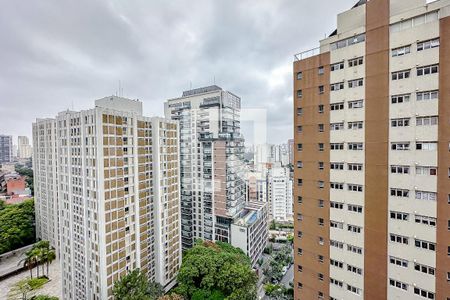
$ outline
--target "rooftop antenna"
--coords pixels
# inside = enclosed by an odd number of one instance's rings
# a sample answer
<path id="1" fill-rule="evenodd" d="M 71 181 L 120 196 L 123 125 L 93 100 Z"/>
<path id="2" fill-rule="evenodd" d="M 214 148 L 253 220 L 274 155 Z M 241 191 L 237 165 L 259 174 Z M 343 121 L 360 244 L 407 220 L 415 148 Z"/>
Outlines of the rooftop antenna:
<path id="1" fill-rule="evenodd" d="M 192 88 L 192 81 L 190 81 L 190 91 Z"/>

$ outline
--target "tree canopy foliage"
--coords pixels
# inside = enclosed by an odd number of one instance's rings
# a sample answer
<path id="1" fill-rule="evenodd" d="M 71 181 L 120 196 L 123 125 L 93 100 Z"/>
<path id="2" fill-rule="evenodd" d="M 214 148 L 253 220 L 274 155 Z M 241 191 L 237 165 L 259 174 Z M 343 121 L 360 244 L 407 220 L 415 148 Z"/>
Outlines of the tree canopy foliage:
<path id="1" fill-rule="evenodd" d="M 4 205 L 3 209 L 0 209 L 0 254 L 25 246 L 35 242 L 35 220 L 34 201 L 32 198 L 21 203 Z"/>
<path id="2" fill-rule="evenodd" d="M 113 293 L 116 300 L 155 300 L 164 294 L 164 289 L 159 283 L 149 282 L 147 276 L 137 268 L 128 274 L 122 277 L 119 281 L 115 282 L 113 289 Z"/>
<path id="3" fill-rule="evenodd" d="M 234 247 L 227 243 L 217 242 L 216 243 L 199 241 L 194 247 L 186 251 L 177 279 L 178 285 L 176 292 L 182 295 L 187 299 L 198 300 L 202 299 L 213 300 L 252 300 L 256 299 L 256 287 L 257 277 L 255 273 L 252 269 L 250 260 L 241 249 Z"/>

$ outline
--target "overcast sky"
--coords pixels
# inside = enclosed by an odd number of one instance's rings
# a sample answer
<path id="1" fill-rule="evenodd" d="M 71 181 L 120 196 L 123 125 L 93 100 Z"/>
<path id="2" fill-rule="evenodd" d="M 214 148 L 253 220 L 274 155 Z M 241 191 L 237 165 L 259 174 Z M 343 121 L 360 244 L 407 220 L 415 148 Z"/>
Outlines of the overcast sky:
<path id="1" fill-rule="evenodd" d="M 31 124 L 36 118 L 53 117 L 59 112 L 72 107 L 76 110 L 93 108 L 95 99 L 117 93 L 120 79 L 124 88 L 124 97 L 143 100 L 145 116 L 163 115 L 163 103 L 165 99 L 180 96 L 183 90 L 212 84 L 214 80 L 217 85 L 240 96 L 243 108 L 266 108 L 268 113 L 268 142 L 281 143 L 292 137 L 292 64 L 293 54 L 318 46 L 318 40 L 335 30 L 336 14 L 350 8 L 357 0 L 185 0 L 123 0 L 109 1 L 87 0 L 46 0 L 42 1 L 2 1 L 0 12 L 0 134 L 24 135 L 31 136 Z"/>

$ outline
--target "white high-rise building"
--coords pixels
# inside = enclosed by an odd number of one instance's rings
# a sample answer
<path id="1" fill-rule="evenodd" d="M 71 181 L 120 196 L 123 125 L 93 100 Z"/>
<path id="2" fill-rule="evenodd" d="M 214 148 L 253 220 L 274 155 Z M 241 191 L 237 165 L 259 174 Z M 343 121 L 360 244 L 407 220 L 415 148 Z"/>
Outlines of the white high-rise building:
<path id="1" fill-rule="evenodd" d="M 183 248 L 191 247 L 196 239 L 216 240 L 230 242 L 230 226 L 241 211 L 245 204 L 244 170 L 243 159 L 243 139 L 240 133 L 240 115 L 241 99 L 235 95 L 216 86 L 211 86 L 183 92 L 182 97 L 168 100 L 165 104 L 165 116 L 179 122 L 180 134 L 180 154 L 182 229 Z"/>
<path id="2" fill-rule="evenodd" d="M 288 221 L 292 220 L 293 211 L 292 194 L 293 196 L 292 184 L 292 180 L 290 177 L 290 172 L 289 168 L 280 166 L 278 162 L 270 171 L 269 175 L 270 189 L 269 187 L 270 192 L 269 201 L 271 205 L 271 216 L 273 220 L 280 221 Z"/>
<path id="3" fill-rule="evenodd" d="M 149 279 L 160 283 L 168 289 L 173 285 L 181 260 L 179 169 L 178 128 L 176 122 L 155 118 L 150 118 L 142 116 L 142 102 L 112 96 L 95 101 L 95 109 L 62 112 L 54 119 L 37 120 L 33 127 L 35 165 L 34 170 L 37 189 L 36 197 L 38 237 L 51 240 L 53 245 L 58 248 L 62 271 L 63 299 L 112 299 L 113 284 L 132 269 L 139 268 L 148 275 Z"/>

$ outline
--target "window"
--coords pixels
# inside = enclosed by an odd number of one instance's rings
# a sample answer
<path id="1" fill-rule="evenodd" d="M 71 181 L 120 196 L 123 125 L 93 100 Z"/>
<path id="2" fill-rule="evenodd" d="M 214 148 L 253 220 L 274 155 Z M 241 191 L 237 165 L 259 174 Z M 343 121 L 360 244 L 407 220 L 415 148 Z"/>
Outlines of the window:
<path id="1" fill-rule="evenodd" d="M 324 219 L 322 218 L 318 218 L 318 225 L 320 226 L 324 226 Z"/>
<path id="2" fill-rule="evenodd" d="M 302 128 L 303 130 L 302 126 L 298 125 L 300 126 L 297 126 L 297 133 L 302 133 Z"/>
<path id="3" fill-rule="evenodd" d="M 436 201 L 436 193 L 434 192 L 420 191 L 416 191 L 415 194 L 415 198 L 419 200 L 425 200 Z"/>
<path id="4" fill-rule="evenodd" d="M 302 90 L 297 90 L 297 98 L 302 98 Z"/>
<path id="5" fill-rule="evenodd" d="M 344 109 L 344 102 L 339 102 L 341 103 L 334 103 L 330 104 L 330 109 L 331 111 L 340 110 Z"/>
<path id="6" fill-rule="evenodd" d="M 297 108 L 297 116 L 301 116 L 303 113 L 303 109 L 301 108 Z"/>
<path id="7" fill-rule="evenodd" d="M 323 237 L 319 237 L 318 240 L 318 244 L 323 246 L 324 244 L 324 238 Z"/>
<path id="8" fill-rule="evenodd" d="M 342 40 L 336 42 L 331 44 L 330 47 L 332 51 L 335 50 L 349 46 L 365 41 L 365 35 L 363 32 L 362 34 L 356 35 L 353 37 L 352 37 Z"/>
<path id="9" fill-rule="evenodd" d="M 415 247 L 432 251 L 435 251 L 435 243 L 434 243 L 427 241 L 416 239 L 415 240 Z"/>
<path id="10" fill-rule="evenodd" d="M 303 168 L 303 162 L 301 161 L 297 161 L 297 168 Z"/>
<path id="11" fill-rule="evenodd" d="M 324 67 L 322 66 L 321 65 L 318 69 L 318 73 L 319 75 L 323 75 L 324 73 Z"/>
<path id="12" fill-rule="evenodd" d="M 324 111 L 324 105 L 320 104 L 322 105 L 318 105 L 318 111 L 319 113 L 323 113 Z"/>
<path id="13" fill-rule="evenodd" d="M 333 221 L 331 219 L 330 223 L 330 227 L 333 228 L 343 229 L 344 224 L 343 222 Z"/>
<path id="14" fill-rule="evenodd" d="M 323 170 L 324 168 L 324 162 L 318 162 L 318 166 L 319 170 Z"/>
<path id="15" fill-rule="evenodd" d="M 396 188 L 391 188 L 390 191 L 390 195 L 396 197 L 409 197 L 409 190 Z"/>
<path id="16" fill-rule="evenodd" d="M 392 73 L 392 80 L 399 80 L 406 79 L 410 77 L 410 70 L 401 70 L 403 71 L 393 72 Z"/>
<path id="17" fill-rule="evenodd" d="M 397 32 L 411 28 L 417 26 L 435 21 L 437 21 L 439 16 L 438 11 L 434 11 L 412 18 L 403 20 L 398 22 L 391 25 L 390 24 L 390 29 L 391 33 Z"/>
<path id="18" fill-rule="evenodd" d="M 396 119 L 391 119 L 391 127 L 408 127 L 410 124 L 410 118 L 400 118 Z"/>
<path id="19" fill-rule="evenodd" d="M 325 276 L 321 273 L 318 273 L 318 279 L 321 281 L 323 281 L 324 277 Z"/>
<path id="20" fill-rule="evenodd" d="M 362 275 L 362 269 L 358 267 L 350 265 L 347 265 L 347 271 L 349 271 L 355 273 L 359 275 Z"/>
<path id="21" fill-rule="evenodd" d="M 324 86 L 322 85 L 318 87 L 318 92 L 319 94 L 323 94 L 324 92 Z"/>
<path id="22" fill-rule="evenodd" d="M 420 42 L 417 43 L 417 52 L 429 49 L 438 47 L 440 46 L 440 42 L 439 38 L 429 40 Z"/>
<path id="23" fill-rule="evenodd" d="M 302 196 L 298 196 L 297 199 L 298 204 L 302 204 L 303 203 L 303 199 Z"/>
<path id="24" fill-rule="evenodd" d="M 348 150 L 363 150 L 363 143 L 348 143 Z"/>
<path id="25" fill-rule="evenodd" d="M 363 78 L 359 78 L 361 79 L 357 79 L 348 81 L 348 87 L 350 88 L 354 88 L 363 86 L 363 82 L 364 82 Z"/>
<path id="26" fill-rule="evenodd" d="M 330 163 L 330 169 L 335 170 L 343 170 L 344 168 L 344 163 L 332 163 L 334 162 Z"/>
<path id="27" fill-rule="evenodd" d="M 335 71 L 339 70 L 344 69 L 344 61 L 336 63 L 335 63 L 331 65 L 331 71 Z"/>
<path id="28" fill-rule="evenodd" d="M 438 98 L 439 93 L 436 89 L 435 91 L 431 91 L 417 92 L 416 95 L 417 101 L 423 101 L 439 99 Z"/>
<path id="29" fill-rule="evenodd" d="M 338 202 L 330 201 L 330 207 L 336 209 L 341 209 L 342 211 L 343 207 L 343 203 Z"/>
<path id="30" fill-rule="evenodd" d="M 297 185 L 300 186 L 304 185 L 303 184 L 303 180 L 302 179 L 298 179 Z"/>
<path id="31" fill-rule="evenodd" d="M 332 259 L 330 259 L 330 265 L 334 266 L 338 268 L 343 269 L 344 262 L 343 264 L 343 262 Z"/>
<path id="32" fill-rule="evenodd" d="M 348 211 L 359 213 L 362 213 L 363 211 L 363 207 L 359 205 L 348 204 L 347 207 L 348 207 Z"/>
<path id="33" fill-rule="evenodd" d="M 350 67 L 354 67 L 360 65 L 362 65 L 364 61 L 364 58 L 362 57 L 357 57 L 359 58 L 350 59 L 348 62 L 348 66 Z"/>
<path id="34" fill-rule="evenodd" d="M 348 129 L 354 129 L 352 130 L 358 129 L 362 129 L 363 127 L 363 121 L 356 121 L 354 122 L 348 122 Z"/>
<path id="35" fill-rule="evenodd" d="M 396 57 L 405 55 L 410 53 L 411 51 L 411 45 L 406 45 L 408 46 L 403 46 L 398 48 L 392 49 L 392 57 Z"/>
<path id="36" fill-rule="evenodd" d="M 297 149 L 298 151 L 302 151 L 303 149 L 302 144 L 297 144 Z"/>
<path id="37" fill-rule="evenodd" d="M 347 231 L 355 233 L 361 233 L 362 227 L 354 225 L 349 225 L 351 224 L 347 225 Z"/>
<path id="38" fill-rule="evenodd" d="M 303 250 L 300 248 L 297 249 L 297 253 L 300 257 L 303 253 Z"/>
<path id="39" fill-rule="evenodd" d="M 395 143 L 391 143 L 391 149 L 394 150 L 398 150 L 403 151 L 410 150 L 410 143 L 408 142 L 393 142 Z"/>
<path id="40" fill-rule="evenodd" d="M 402 267 L 407 268 L 408 266 L 408 261 L 403 259 L 391 256 L 390 256 L 389 260 L 391 264 L 392 264 Z"/>
<path id="41" fill-rule="evenodd" d="M 344 89 L 344 82 L 338 82 L 340 83 L 335 83 L 330 85 L 330 90 L 332 91 L 336 91 Z"/>
<path id="42" fill-rule="evenodd" d="M 433 65 L 431 65 L 422 67 L 418 67 L 417 70 L 417 76 L 422 76 L 431 74 L 435 74 L 439 72 L 439 65 L 437 64 Z"/>
<path id="43" fill-rule="evenodd" d="M 330 126 L 330 130 L 332 131 L 339 130 L 343 130 L 344 128 L 344 123 L 342 122 L 340 123 L 331 123 Z"/>
<path id="44" fill-rule="evenodd" d="M 396 165 L 392 165 L 391 168 L 391 174 L 409 174 L 410 172 L 410 167 L 408 166 Z"/>
<path id="45" fill-rule="evenodd" d="M 300 282 L 297 283 L 297 288 L 300 289 L 304 288 L 303 287 L 303 284 Z"/>
<path id="46" fill-rule="evenodd" d="M 402 282 L 397 280 L 391 279 L 389 279 L 389 283 L 391 287 L 392 286 L 406 291 L 408 290 L 408 284 Z"/>
<path id="47" fill-rule="evenodd" d="M 347 284 L 347 290 L 355 294 L 360 295 L 361 293 L 361 289 L 358 288 L 351 285 Z"/>
<path id="48" fill-rule="evenodd" d="M 399 243 L 407 245 L 409 244 L 409 238 L 405 236 L 394 234 L 390 234 L 390 241 L 392 242 Z"/>
<path id="49" fill-rule="evenodd" d="M 318 143 L 318 150 L 320 151 L 324 151 L 324 143 Z"/>
<path id="50" fill-rule="evenodd" d="M 437 150 L 437 142 L 416 142 L 416 150 L 423 150 L 432 151 Z"/>
<path id="51" fill-rule="evenodd" d="M 303 272 L 303 267 L 300 265 L 298 265 L 297 268 L 298 272 Z"/>
<path id="52" fill-rule="evenodd" d="M 355 163 L 348 163 L 348 165 L 347 166 L 349 171 L 362 171 L 363 167 L 363 164 Z"/>
<path id="53" fill-rule="evenodd" d="M 330 149 L 333 150 L 343 150 L 344 148 L 344 144 L 342 143 L 331 143 L 330 145 Z"/>
<path id="54" fill-rule="evenodd" d="M 437 167 L 423 166 L 416 166 L 416 175 L 429 175 L 436 176 L 437 174 Z"/>
<path id="55" fill-rule="evenodd" d="M 410 94 L 401 94 L 399 95 L 395 95 L 391 96 L 391 103 L 393 104 L 409 102 L 410 100 Z"/>
<path id="56" fill-rule="evenodd" d="M 302 231 L 298 231 L 297 236 L 299 237 L 297 238 L 302 238 L 303 236 L 303 235 Z"/>
<path id="57" fill-rule="evenodd" d="M 318 124 L 318 131 L 320 132 L 324 132 L 324 124 Z"/>
<path id="58" fill-rule="evenodd" d="M 344 186 L 344 185 L 345 184 L 341 183 L 330 182 L 330 188 L 332 189 L 336 189 L 343 190 Z"/>
<path id="59" fill-rule="evenodd" d="M 407 213 L 392 211 L 390 213 L 390 218 L 392 219 L 404 221 L 408 221 L 409 217 L 409 214 Z"/>
<path id="60" fill-rule="evenodd" d="M 333 240 L 330 240 L 330 246 L 332 246 L 339 249 L 343 249 L 343 245 L 345 245 L 341 242 Z"/>
<path id="61" fill-rule="evenodd" d="M 319 208 L 323 208 L 324 206 L 324 200 L 318 200 L 318 206 Z"/>
<path id="62" fill-rule="evenodd" d="M 343 287 L 343 282 L 335 279 L 334 278 L 330 278 L 330 283 L 337 286 L 341 288 Z"/>
<path id="63" fill-rule="evenodd" d="M 415 294 L 427 299 L 435 299 L 435 294 L 432 292 L 430 292 L 418 287 L 414 287 L 414 294 Z"/>
<path id="64" fill-rule="evenodd" d="M 348 244 L 347 246 L 347 250 L 350 252 L 358 254 L 362 254 L 363 250 L 361 247 L 356 246 Z"/>
<path id="65" fill-rule="evenodd" d="M 435 268 L 428 266 L 417 263 L 414 263 L 414 268 L 416 271 L 431 275 L 435 275 Z"/>
<path id="66" fill-rule="evenodd" d="M 300 70 L 300 72 L 297 72 L 297 80 L 302 80 L 303 76 L 303 74 Z"/>
<path id="67" fill-rule="evenodd" d="M 438 123 L 438 116 L 426 116 L 424 117 L 417 117 L 416 120 L 416 125 L 419 126 L 428 126 L 437 125 Z"/>
<path id="68" fill-rule="evenodd" d="M 304 220 L 303 219 L 303 215 L 299 213 L 297 215 L 297 219 L 300 221 Z"/>
<path id="69" fill-rule="evenodd" d="M 355 100 L 353 101 L 349 101 L 348 103 L 348 107 L 349 109 L 353 109 L 362 108 L 363 106 L 363 100 Z"/>
<path id="70" fill-rule="evenodd" d="M 347 186 L 349 191 L 354 191 L 361 192 L 363 191 L 363 187 L 362 185 L 354 184 L 348 184 Z"/>

